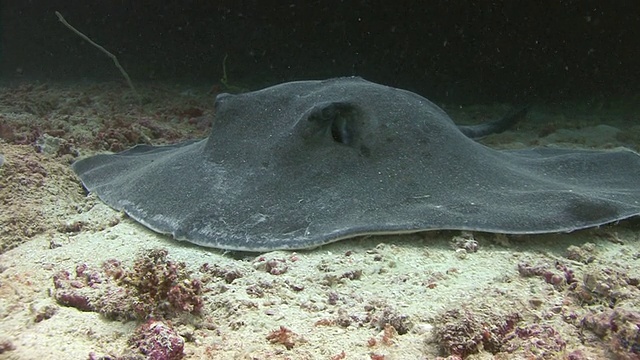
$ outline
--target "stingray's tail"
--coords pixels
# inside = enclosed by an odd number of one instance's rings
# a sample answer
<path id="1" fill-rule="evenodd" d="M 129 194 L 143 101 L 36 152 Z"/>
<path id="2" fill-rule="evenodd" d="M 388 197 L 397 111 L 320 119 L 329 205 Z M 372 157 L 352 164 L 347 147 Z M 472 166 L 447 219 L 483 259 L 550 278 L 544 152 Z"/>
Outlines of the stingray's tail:
<path id="1" fill-rule="evenodd" d="M 510 128 L 525 117 L 531 105 L 527 105 L 517 109 L 517 110 L 511 112 L 499 120 L 484 124 L 463 126 L 458 126 L 461 132 L 471 139 L 478 139 L 493 134 L 501 133 Z"/>

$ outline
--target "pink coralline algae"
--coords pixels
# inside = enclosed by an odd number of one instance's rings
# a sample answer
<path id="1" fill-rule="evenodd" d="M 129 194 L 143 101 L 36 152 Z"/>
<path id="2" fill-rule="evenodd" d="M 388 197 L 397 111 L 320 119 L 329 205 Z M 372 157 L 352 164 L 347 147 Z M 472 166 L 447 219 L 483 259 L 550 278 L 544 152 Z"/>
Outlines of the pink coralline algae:
<path id="1" fill-rule="evenodd" d="M 93 276 L 86 274 L 87 266 L 84 264 L 76 266 L 76 273 L 74 277 L 67 271 L 61 271 L 55 274 L 53 278 L 54 286 L 56 290 L 55 295 L 56 300 L 63 305 L 73 307 L 83 311 L 96 311 L 95 305 L 93 301 L 93 291 L 91 289 L 99 282 Z"/>
<path id="2" fill-rule="evenodd" d="M 55 290 L 54 297 L 62 305 L 76 308 L 83 311 L 99 312 L 108 319 L 123 320 L 146 319 L 150 317 L 168 319 L 183 313 L 200 314 L 204 303 L 202 296 L 204 285 L 201 280 L 190 277 L 190 272 L 186 270 L 186 264 L 167 260 L 167 250 L 152 250 L 136 260 L 132 269 L 125 268 L 118 260 L 109 260 L 103 263 L 101 269 L 93 269 L 84 264 L 77 265 L 74 275 L 67 271 L 60 271 L 53 276 Z"/>
<path id="3" fill-rule="evenodd" d="M 625 309 L 608 309 L 600 313 L 586 315 L 582 321 L 582 327 L 590 330 L 608 343 L 609 350 L 613 352 L 619 359 L 640 359 L 640 313 Z"/>
<path id="4" fill-rule="evenodd" d="M 146 359 L 153 360 L 178 360 L 184 358 L 184 339 L 178 335 L 176 331 L 165 322 L 150 319 L 137 328 L 134 335 L 129 340 L 130 345 L 135 349 L 146 356 Z"/>

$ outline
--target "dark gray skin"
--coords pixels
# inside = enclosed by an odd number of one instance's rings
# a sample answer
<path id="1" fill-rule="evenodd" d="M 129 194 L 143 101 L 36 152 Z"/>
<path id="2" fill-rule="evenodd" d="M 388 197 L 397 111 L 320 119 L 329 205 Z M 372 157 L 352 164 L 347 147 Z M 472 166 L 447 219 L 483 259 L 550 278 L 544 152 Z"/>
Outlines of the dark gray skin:
<path id="1" fill-rule="evenodd" d="M 316 122 L 327 122 L 331 124 L 331 132 L 333 139 L 337 142 L 347 145 L 352 145 L 357 135 L 357 129 L 352 127 L 353 120 L 360 116 L 352 107 L 345 103 L 336 102 L 319 108 L 311 116 Z M 476 125 L 456 125 L 463 134 L 472 139 L 477 140 L 492 134 L 499 134 L 509 129 L 525 118 L 530 106 L 527 105 L 512 111 L 499 120 Z"/>
<path id="2" fill-rule="evenodd" d="M 479 139 L 489 135 L 501 133 L 507 130 L 523 119 L 524 119 L 530 107 L 531 106 L 525 106 L 510 113 L 498 120 L 492 122 L 475 125 L 470 125 L 466 126 L 460 125 L 458 127 L 463 134 L 472 139 Z"/>

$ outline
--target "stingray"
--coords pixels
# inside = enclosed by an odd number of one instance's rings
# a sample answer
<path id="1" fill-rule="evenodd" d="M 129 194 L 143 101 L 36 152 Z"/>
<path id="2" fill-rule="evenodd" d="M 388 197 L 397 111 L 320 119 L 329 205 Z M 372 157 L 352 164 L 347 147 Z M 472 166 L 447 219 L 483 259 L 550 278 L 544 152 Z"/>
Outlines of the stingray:
<path id="1" fill-rule="evenodd" d="M 464 230 L 511 234 L 530 234 L 573 231 L 629 218 L 640 213 L 640 155 L 625 148 L 604 151 L 565 149 L 549 147 L 515 150 L 495 150 L 472 139 L 509 127 L 514 117 L 486 125 L 459 127 L 435 104 L 415 93 L 353 78 L 290 82 L 243 94 L 219 94 L 215 102 L 215 116 L 209 137 L 166 146 L 139 145 L 118 154 L 101 154 L 76 161 L 72 166 L 86 188 L 111 207 L 123 211 L 136 221 L 157 232 L 203 246 L 230 250 L 261 251 L 310 248 L 359 235 L 407 233 L 429 230 Z"/>

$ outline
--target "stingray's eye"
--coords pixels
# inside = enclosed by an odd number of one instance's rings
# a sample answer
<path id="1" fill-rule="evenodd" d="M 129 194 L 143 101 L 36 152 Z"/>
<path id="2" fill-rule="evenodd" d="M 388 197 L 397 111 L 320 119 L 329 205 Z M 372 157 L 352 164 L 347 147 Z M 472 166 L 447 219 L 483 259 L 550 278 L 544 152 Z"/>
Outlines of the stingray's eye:
<path id="1" fill-rule="evenodd" d="M 344 102 L 331 102 L 333 103 L 323 104 L 318 108 L 314 110 L 308 118 L 309 121 L 313 122 L 326 131 L 325 134 L 328 132 L 334 141 L 346 145 L 353 145 L 358 137 L 358 127 L 361 122 L 361 113 L 355 105 Z"/>
<path id="2" fill-rule="evenodd" d="M 353 143 L 355 132 L 354 125 L 354 121 L 350 113 L 346 112 L 338 112 L 331 122 L 331 134 L 333 139 L 337 142 L 347 145 L 349 145 Z"/>

